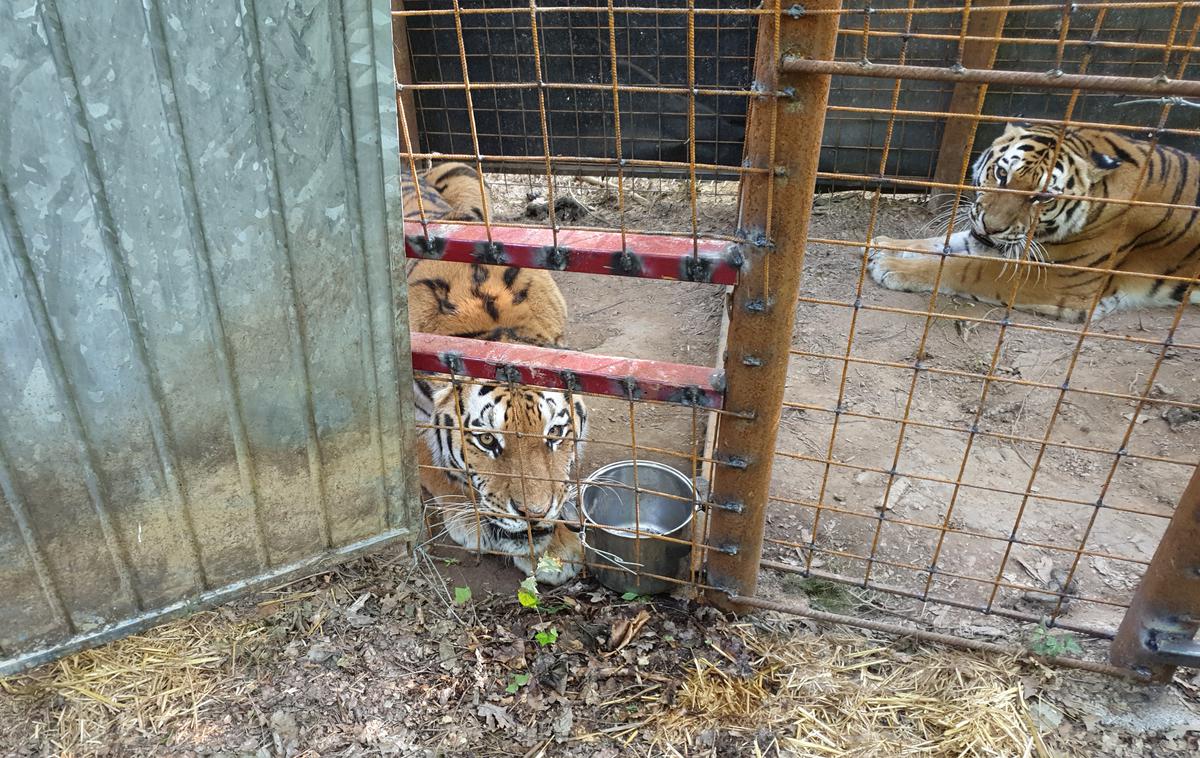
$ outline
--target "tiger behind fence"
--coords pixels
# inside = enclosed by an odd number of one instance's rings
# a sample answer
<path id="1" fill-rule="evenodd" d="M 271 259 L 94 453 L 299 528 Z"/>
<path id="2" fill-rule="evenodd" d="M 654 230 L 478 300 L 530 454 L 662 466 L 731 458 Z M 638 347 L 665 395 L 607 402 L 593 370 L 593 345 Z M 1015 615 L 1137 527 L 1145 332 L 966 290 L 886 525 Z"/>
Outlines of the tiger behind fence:
<path id="1" fill-rule="evenodd" d="M 1111 131 L 1040 126 L 1008 126 L 974 164 L 975 200 L 965 202 L 968 228 L 932 238 L 905 240 L 877 237 L 877 245 L 933 252 L 870 251 L 868 269 L 874 281 L 890 289 L 917 292 L 939 291 L 997 304 L 1009 303 L 1014 285 L 1018 285 L 1012 307 L 1064 320 L 1082 322 L 1096 300 L 1094 320 L 1121 309 L 1200 302 L 1200 288 L 1187 281 L 1200 275 L 1200 226 L 1196 209 L 1168 208 L 1162 204 L 1200 205 L 1200 159 L 1175 148 L 1152 144 Z M 1135 205 L 1095 201 L 1086 198 L 1129 200 L 1153 204 Z M 1025 258 L 1071 268 L 1012 263 Z M 990 257 L 986 259 L 958 257 L 963 253 Z M 997 192 L 996 188 L 1032 193 Z"/>
<path id="2" fill-rule="evenodd" d="M 518 568 L 549 584 L 561 584 L 577 574 L 583 557 L 579 537 L 564 525 L 545 522 L 561 518 L 577 494 L 571 481 L 586 432 L 587 412 L 583 402 L 558 391 L 488 382 L 453 383 L 425 378 L 414 381 L 416 416 L 424 444 L 418 445 L 422 496 L 452 539 L 462 547 L 512 556 Z M 553 347 L 562 346 L 567 316 L 565 300 L 547 271 L 421 259 L 408 267 L 409 317 L 411 331 Z M 419 210 L 429 220 L 482 220 L 488 198 L 476 170 L 459 162 L 438 165 L 402 186 L 405 218 L 417 218 Z M 538 563 L 543 554 L 558 560 L 554 561 Z"/>

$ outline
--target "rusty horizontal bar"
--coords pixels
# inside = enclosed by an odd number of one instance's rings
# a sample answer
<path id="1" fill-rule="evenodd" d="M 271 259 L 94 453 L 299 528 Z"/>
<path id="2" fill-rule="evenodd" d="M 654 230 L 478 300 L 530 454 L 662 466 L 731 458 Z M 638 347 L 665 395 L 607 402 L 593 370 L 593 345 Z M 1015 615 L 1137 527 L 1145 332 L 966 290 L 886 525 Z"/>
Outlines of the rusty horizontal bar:
<path id="1" fill-rule="evenodd" d="M 915 65 L 883 64 L 855 61 L 816 60 L 784 55 L 781 68 L 786 72 L 894 79 L 906 79 L 947 82 L 965 82 L 993 85 L 1022 86 L 1061 90 L 1093 90 L 1111 94 L 1146 94 L 1164 96 L 1200 96 L 1200 81 L 1174 80 L 1165 77 L 1147 78 L 1116 76 L 1068 74 L 1060 72 L 1024 72 L 1018 71 L 931 67 Z"/>
<path id="2" fill-rule="evenodd" d="M 414 332 L 411 339 L 413 371 L 469 376 L 476 378 L 639 400 L 645 399 L 706 408 L 721 408 L 723 403 L 724 380 L 722 373 L 709 368 L 650 360 L 590 355 L 585 353 L 520 344 L 502 343 Z"/>
<path id="3" fill-rule="evenodd" d="M 420 221 L 406 220 L 405 225 L 406 257 L 417 259 L 432 259 L 633 277 L 734 285 L 745 262 L 739 243 L 680 235 L 657 235 L 535 227 L 434 222 L 423 225 Z"/>
<path id="4" fill-rule="evenodd" d="M 467 161 L 501 165 L 508 164 L 527 165 L 531 163 L 544 166 L 545 154 L 507 155 L 491 154 L 412 152 L 401 152 L 402 159 L 429 159 L 437 161 Z M 637 168 L 672 169 L 690 169 L 692 163 L 685 161 L 671 161 L 646 159 L 586 156 L 573 155 L 563 157 L 561 162 L 569 165 L 605 167 L 611 169 L 622 168 L 626 170 Z M 764 167 L 726 165 L 695 162 L 696 169 L 714 173 L 743 175 L 762 174 L 772 174 L 772 169 Z M 556 165 L 560 163 L 559 158 L 555 157 L 552 162 Z"/>
<path id="5" fill-rule="evenodd" d="M 921 522 L 888 514 L 886 518 L 888 524 L 906 526 L 918 529 L 956 535 L 989 541 L 1002 542 L 1062 552 L 1079 553 L 1083 555 L 1144 566 L 1149 565 L 1149 561 L 1095 550 L 1079 550 L 1077 546 L 1056 545 L 1015 537 L 1001 536 L 975 530 L 958 528 L 940 523 Z M 883 517 L 880 509 L 874 505 L 871 513 L 827 503 L 804 499 L 792 498 L 771 494 L 770 501 L 786 505 L 793 505 L 815 511 L 820 510 L 862 520 L 876 521 Z M 770 538 L 766 540 L 783 546 L 807 548 L 809 544 Z M 1163 518 L 1170 518 L 1144 512 L 1133 512 Z"/>
<path id="6" fill-rule="evenodd" d="M 1050 598 L 1068 598 L 1073 601 L 1122 610 L 1128 607 L 1128 603 L 1096 597 L 1064 593 L 1007 580 L 974 576 L 935 566 L 932 568 L 873 554 L 869 555 L 808 544 L 789 546 L 803 553 L 827 555 L 841 560 L 842 565 L 860 564 L 864 570 L 874 564 L 911 572 L 915 574 L 938 577 L 949 580 L 968 582 L 990 588 L 995 592 L 1001 589 L 1044 595 L 1048 603 L 1053 602 Z M 874 585 L 874 579 L 868 575 L 857 579 L 858 586 L 866 588 Z M 985 605 L 974 608 L 985 615 L 994 611 L 996 606 Z M 1059 616 L 1051 611 L 1047 616 L 1058 624 Z M 797 565 L 795 573 L 803 573 L 806 568 Z"/>
<path id="7" fill-rule="evenodd" d="M 954 425 L 886 415 L 881 413 L 863 413 L 848 409 L 785 401 L 782 405 L 787 408 L 845 417 L 861 421 L 876 421 L 889 424 L 905 424 L 925 429 L 950 432 L 955 434 L 972 435 L 1012 442 L 1039 445 L 1074 451 L 1106 455 L 1119 455 L 1136 460 L 1144 460 L 1173 465 L 1185 466 L 1190 469 L 1195 466 L 1195 461 L 1143 454 L 1122 450 L 1112 450 L 1001 432 L 968 424 Z M 853 357 L 820 355 L 816 356 L 838 362 L 853 363 L 857 362 Z M 993 375 L 973 374 L 972 376 L 988 381 L 992 379 Z M 1047 385 L 1048 389 L 1061 389 L 1061 386 Z M 1145 403 L 1155 403 L 1154 399 L 1146 398 Z M 804 356 L 807 354 L 792 351 L 792 354 Z M 904 364 L 890 364 L 904 369 Z M 878 361 L 870 365 L 877 365 L 888 362 Z M 908 366 L 908 370 L 926 370 L 918 369 Z"/>
<path id="8" fill-rule="evenodd" d="M 973 113 L 958 113 L 920 110 L 909 108 L 898 108 L 894 109 L 864 106 L 830 105 L 826 111 L 853 114 L 866 114 L 890 117 L 899 116 L 939 120 L 970 120 L 982 123 L 1044 125 L 1111 130 L 1124 132 L 1145 133 L 1148 129 L 1143 125 L 1110 124 L 1073 118 L 1058 119 Z M 1175 127 L 1164 127 L 1155 129 L 1157 133 L 1185 136 L 1200 137 L 1200 130 Z M 974 188 L 969 185 L 962 185 L 966 188 Z"/>
<path id="9" fill-rule="evenodd" d="M 1108 664 L 1067 657 L 1037 656 L 1022 648 L 968 639 L 955 635 L 933 632 L 902 625 L 816 610 L 805 605 L 768 600 L 759 597 L 735 596 L 732 600 L 747 606 L 802 616 L 826 623 L 869 629 L 900 637 L 908 637 L 931 643 L 1021 658 L 1031 658 L 1055 665 L 1080 669 L 1123 678 L 1132 678 L 1129 672 Z"/>
<path id="10" fill-rule="evenodd" d="M 770 16 L 779 14 L 799 17 L 830 15 L 936 15 L 961 16 L 964 11 L 970 11 L 973 15 L 995 11 L 986 7 L 954 6 L 881 8 L 856 6 L 850 8 L 822 9 L 796 4 L 780 10 L 764 7 L 740 8 L 705 8 L 636 6 L 614 7 L 613 12 L 619 14 L 643 15 L 750 16 Z M 393 16 L 420 16 L 529 14 L 529 6 L 449 8 L 400 10 L 391 11 Z M 1137 10 L 1182 7 L 1196 7 L 1200 3 L 1162 0 L 1149 0 L 1145 2 L 1130 2 L 1126 0 L 1111 0 L 1096 2 L 1081 1 L 1071 4 L 1080 10 L 1114 9 Z M 604 7 L 584 7 L 565 5 L 549 5 L 536 7 L 538 13 L 595 13 L 604 11 Z M 1062 3 L 1042 3 L 1014 7 L 1014 12 L 1031 13 L 1050 11 L 1062 11 Z"/>
<path id="11" fill-rule="evenodd" d="M 1060 40 L 1052 37 L 1041 38 L 987 34 L 968 34 L 961 36 L 961 40 L 968 43 L 998 43 L 1022 45 L 1055 47 L 1061 44 L 1065 48 L 1079 47 L 1090 48 L 1112 48 L 1130 50 L 1148 50 L 1162 52 L 1168 47 L 1168 43 L 1138 42 L 1125 40 L 1071 39 Z M 844 28 L 839 30 L 839 36 L 864 37 L 873 39 L 882 38 L 890 38 L 904 40 L 924 40 L 954 42 L 960 41 L 960 34 L 914 32 L 899 30 L 894 30 Z M 1185 53 L 1200 52 L 1200 47 L 1185 45 L 1171 45 L 1170 49 L 1175 52 Z M 994 17 L 999 14 L 995 11 L 990 14 L 982 14 L 982 6 L 973 6 L 971 10 L 971 19 L 989 16 Z"/>
<path id="12" fill-rule="evenodd" d="M 1108 333 L 1089 330 L 1071 329 L 1027 322 L 1014 321 L 972 316 L 961 313 L 922 310 L 889 306 L 883 306 L 801 296 L 800 301 L 809 304 L 911 316 L 924 317 L 991 326 L 1004 326 L 1008 328 L 1063 335 L 1077 336 L 1081 334 L 1089 339 L 1115 341 L 1124 343 L 1161 346 L 1163 341 L 1117 333 Z M 1137 396 L 1082 389 L 1076 391 L 1107 396 L 1116 399 L 1141 399 Z M 1178 350 L 1200 350 L 1200 343 L 1172 342 L 1171 347 Z M 1155 399 L 1155 403 L 1200 408 L 1200 404 Z M 809 238 L 811 244 L 846 244 L 833 240 L 821 240 Z M 1007 379 L 1013 383 L 1040 386 L 1024 380 Z M 960 372 L 964 376 L 987 376 L 968 372 Z M 793 354 L 820 355 L 793 350 Z M 836 360 L 843 360 L 844 356 L 837 356 Z"/>
<path id="13" fill-rule="evenodd" d="M 430 82 L 406 84 L 396 83 L 397 92 L 442 91 L 461 91 L 469 88 L 473 91 L 500 90 L 577 90 L 610 92 L 615 89 L 622 93 L 665 94 L 686 96 L 765 97 L 791 97 L 790 93 L 782 92 L 773 93 L 742 88 L 711 86 L 693 88 L 665 85 L 651 85 L 611 84 L 587 82 L 510 81 L 498 82 L 473 82 L 469 84 L 453 81 Z"/>
<path id="14" fill-rule="evenodd" d="M 969 611 L 985 612 L 984 606 L 932 592 L 924 593 L 871 578 L 865 588 L 889 594 Z M 764 569 L 817 578 L 849 586 L 864 588 L 862 579 L 816 568 L 805 569 L 801 566 L 775 561 L 763 560 L 760 565 Z M 1100 640 L 1111 640 L 1115 633 L 1115 629 L 1071 622 L 1061 617 L 1049 620 L 1048 626 L 1053 629 L 1059 629 L 1085 635 Z M 1045 615 L 1006 608 L 994 607 L 989 614 L 1014 621 L 1037 623 L 1046 619 Z"/>

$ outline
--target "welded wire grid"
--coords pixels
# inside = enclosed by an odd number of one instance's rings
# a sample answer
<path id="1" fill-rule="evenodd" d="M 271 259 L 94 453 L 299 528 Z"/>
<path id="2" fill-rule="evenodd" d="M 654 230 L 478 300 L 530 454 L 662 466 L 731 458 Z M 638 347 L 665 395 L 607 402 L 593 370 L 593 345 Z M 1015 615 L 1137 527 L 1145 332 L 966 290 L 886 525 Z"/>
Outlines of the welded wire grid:
<path id="1" fill-rule="evenodd" d="M 526 538 L 530 563 L 536 567 L 541 556 L 534 551 L 534 528 L 565 527 L 577 533 L 586 525 L 585 500 L 621 498 L 634 506 L 628 518 L 590 518 L 591 530 L 602 528 L 616 535 L 631 538 L 628 552 L 617 554 L 598 548 L 581 561 L 567 561 L 585 566 L 628 574 L 630 586 L 648 578 L 678 589 L 686 585 L 705 588 L 701 572 L 707 541 L 703 513 L 669 533 L 657 526 L 658 521 L 640 513 L 643 498 L 682 503 L 681 510 L 700 510 L 705 496 L 703 471 L 712 461 L 705 454 L 705 410 L 645 400 L 621 399 L 582 392 L 567 392 L 574 422 L 574 399 L 582 400 L 590 419 L 600 414 L 618 422 L 626 434 L 588 435 L 582 439 L 571 436 L 562 445 L 580 462 L 565 479 L 536 473 L 531 461 L 518 460 L 514 469 L 484 461 L 472 465 L 475 474 L 498 481 L 518 481 L 522 491 L 539 482 L 565 485 L 574 507 L 549 518 L 528 519 Z M 447 518 L 458 518 L 474 525 L 474 533 L 482 535 L 481 523 L 487 519 L 514 519 L 514 513 L 489 507 L 468 487 L 461 497 L 433 498 L 426 503 L 427 546 L 446 551 L 483 555 L 512 556 L 480 544 L 459 545 L 448 539 Z M 522 456 L 516 431 L 474 428 L 465 423 L 461 404 L 451 422 L 417 423 L 418 432 L 455 435 L 460 446 L 471 445 L 468 436 L 485 431 L 503 439 L 509 455 Z M 638 480 L 638 463 L 663 463 L 694 481 L 695 493 L 688 495 L 664 491 Z M 675 418 L 689 431 L 686 439 L 665 447 L 638 442 L 638 428 L 647 416 Z M 641 554 L 646 542 L 685 547 L 692 554 L 683 572 L 657 570 Z M 632 482 L 609 478 L 586 480 L 588 472 L 615 461 L 633 461 Z M 427 374 L 423 377 L 437 383 L 451 381 L 459 386 L 480 385 L 486 382 L 468 376 Z M 459 473 L 458 469 L 435 463 L 419 465 L 422 474 Z M 550 440 L 546 435 L 523 433 L 522 438 Z M 598 491 L 587 497 L 587 489 Z"/>
<path id="2" fill-rule="evenodd" d="M 883 139 L 866 141 L 873 163 L 860 172 L 824 172 L 825 179 L 864 190 L 857 196 L 842 195 L 843 218 L 812 229 L 773 486 L 771 517 L 780 527 L 768 532 L 765 566 L 793 576 L 824 578 L 890 594 L 887 611 L 951 627 L 968 610 L 1104 638 L 1112 636 L 1198 458 L 1196 429 L 1175 423 L 1198 409 L 1193 381 L 1200 336 L 1186 302 L 1196 280 L 1168 278 L 1167 286 L 1187 286 L 1180 307 L 1097 320 L 1093 309 L 1081 326 L 1031 316 L 1008 308 L 950 303 L 949 298 L 887 293 L 868 278 L 863 248 L 880 235 L 903 238 L 940 237 L 964 226 L 953 219 L 973 193 L 968 163 L 1017 115 L 1059 126 L 1096 124 L 1161 144 L 1195 145 L 1195 109 L 1166 99 L 1121 106 L 1140 97 L 1079 89 L 1044 93 L 1036 85 L 989 88 L 986 99 L 953 116 L 978 124 L 973 145 L 950 146 L 942 160 L 954 160 L 958 180 L 950 187 L 904 178 L 891 153 L 901 121 L 945 122 L 946 114 L 919 113 L 902 107 L 911 81 L 879 78 L 869 86 L 890 88 L 891 109 L 830 111 L 870 122 Z M 1011 4 L 995 68 L 1183 80 L 1195 75 L 1197 3 Z M 910 2 L 872 12 L 843 8 L 842 34 L 857 15 L 856 49 L 842 48 L 845 59 L 876 62 L 875 16 L 899 20 L 904 31 L 931 17 L 958 24 L 956 64 L 969 44 L 988 44 L 965 34 L 970 14 L 1004 9 L 956 5 L 940 11 Z M 888 196 L 932 192 L 951 194 L 949 211 L 938 218 L 921 201 Z M 1027 255 L 1008 270 L 1012 297 L 1025 280 L 1020 268 L 1051 269 Z M 907 30 L 891 63 L 923 66 L 906 53 L 922 36 Z M 1172 208 L 1193 212 L 1194 186 Z M 874 604 L 860 594 L 838 602 Z"/>
<path id="3" fill-rule="evenodd" d="M 463 88 L 457 36 L 459 28 L 468 51 L 467 66 L 471 81 L 475 132 L 488 163 L 498 170 L 541 170 L 540 115 L 532 49 L 535 39 L 527 8 L 510 0 L 475 0 L 459 3 L 458 22 L 447 4 L 413 0 L 404 4 L 411 77 L 422 151 L 475 156 Z M 676 175 L 688 158 L 687 3 L 680 0 L 633 0 L 613 3 L 617 22 L 613 37 L 621 102 L 621 134 L 627 174 Z M 1064 26 L 1062 2 L 1012 2 L 996 56 L 996 68 L 1018 71 L 1074 70 L 1088 53 L 1095 74 L 1153 77 L 1160 63 L 1162 42 L 1169 29 L 1186 30 L 1196 11 L 1186 6 L 1174 25 L 1175 2 L 1077 3 Z M 610 85 L 613 71 L 606 4 L 593 0 L 539 3 L 537 43 L 542 52 L 543 84 L 551 146 L 561 168 L 604 175 L 614 174 L 616 125 Z M 876 172 L 885 130 L 891 122 L 888 175 L 930 178 L 937 163 L 945 106 L 955 85 L 949 82 L 907 80 L 893 109 L 889 82 L 867 77 L 840 76 L 833 81 L 822 162 L 823 186 L 841 186 L 839 175 Z M 706 0 L 694 3 L 695 132 L 698 169 L 703 176 L 737 179 L 753 61 L 756 18 L 764 12 L 753 0 Z M 954 63 L 961 43 L 988 43 L 989 37 L 967 35 L 961 25 L 962 0 L 921 2 L 912 14 L 905 13 L 907 0 L 844 3 L 837 49 L 838 60 L 895 63 L 902 51 L 909 64 L 946 67 Z M 1059 115 L 1069 94 L 1010 87 L 990 93 L 983 114 L 1032 118 Z M 1100 118 L 1115 99 L 1107 92 L 1081 92 L 1074 110 L 1077 120 Z M 1153 105 L 1134 105 L 1130 124 L 1151 118 Z M 1164 137 L 1165 143 L 1195 148 L 1195 136 Z M 1105 13 L 1104 32 L 1093 39 L 1090 31 L 1098 13 Z M 975 16 L 998 12 L 983 3 L 973 2 Z M 1187 126 L 1186 114 L 1174 113 L 1168 126 Z M 981 136 L 990 140 L 996 134 L 985 124 Z"/>
<path id="4" fill-rule="evenodd" d="M 417 175 L 428 161 L 459 160 L 475 166 L 491 199 L 482 209 L 488 242 L 501 241 L 518 228 L 550 229 L 548 244 L 558 248 L 562 229 L 604 229 L 621 235 L 613 253 L 629 250 L 627 232 L 669 232 L 687 243 L 677 249 L 697 260 L 701 237 L 736 243 L 736 177 L 750 171 L 740 167 L 741 133 L 721 120 L 704 122 L 719 107 L 744 114 L 751 91 L 746 58 L 731 76 L 725 69 L 738 62 L 702 52 L 710 43 L 742 51 L 753 30 L 739 14 L 658 14 L 601 3 L 578 9 L 532 2 L 525 8 L 492 2 L 432 3 L 408 2 L 396 6 L 402 159 L 406 172 Z M 705 452 L 715 410 L 645 402 L 631 397 L 586 397 L 592 417 L 583 462 L 568 485 L 578 494 L 584 489 L 583 477 L 603 464 L 621 460 L 662 462 L 695 481 L 702 499 L 712 461 Z M 682 530 L 666 536 L 639 512 L 644 496 L 679 499 L 639 483 L 634 467 L 632 523 L 627 523 L 639 537 L 626 561 L 637 575 L 703 588 L 701 569 L 708 542 L 703 511 Z M 684 581 L 640 568 L 642 547 L 651 540 L 693 546 Z M 463 502 L 433 502 L 430 511 L 431 538 L 442 538 L 446 511 L 470 508 L 476 519 L 512 517 L 511 513 L 488 511 L 467 491 Z M 426 236 L 436 219 L 419 206 L 413 216 Z M 589 302 L 571 302 L 572 318 L 587 318 Z M 450 432 L 466 442 L 461 410 Z M 611 480 L 600 485 L 612 494 L 631 487 Z M 524 465 L 516 473 L 523 485 L 537 474 Z M 719 285 L 661 285 L 707 287 L 714 299 L 723 295 Z M 573 527 L 581 526 L 584 505 L 578 502 Z M 619 561 L 606 559 L 590 568 L 613 568 Z M 570 521 L 564 516 L 539 522 L 539 526 Z M 478 382 L 467 376 L 455 376 L 456 383 Z M 586 102 L 591 112 L 572 106 Z M 734 78 L 738 87 L 720 86 Z"/>
<path id="5" fill-rule="evenodd" d="M 900 238 L 945 235 L 950 223 L 924 204 L 930 195 L 950 195 L 952 214 L 971 193 L 969 162 L 1009 121 L 1106 127 L 1169 144 L 1195 146 L 1194 110 L 1182 105 L 1092 89 L 1052 90 L 1039 87 L 1041 71 L 1185 80 L 1191 74 L 1200 2 L 962 4 L 890 1 L 842 4 L 836 60 L 954 70 L 971 46 L 997 44 L 995 69 L 1032 72 L 1027 83 L 990 86 L 970 109 L 948 112 L 955 82 L 834 75 L 825 126 L 816 218 L 811 229 L 768 513 L 760 598 L 812 591 L 814 578 L 868 590 L 836 601 L 834 611 L 867 606 L 924 625 L 980 634 L 977 614 L 1111 637 L 1196 460 L 1194 369 L 1200 338 L 1183 307 L 1071 325 L 1009 310 L 884 291 L 866 277 L 863 247 L 881 234 Z M 543 219 L 501 199 L 483 210 L 487 229 L 520 226 L 665 232 L 738 241 L 737 228 L 707 209 L 736 192 L 730 178 L 761 176 L 767 171 L 727 157 L 740 136 L 751 97 L 782 98 L 751 81 L 753 28 L 759 15 L 778 12 L 775 4 L 678 2 L 460 2 L 405 2 L 395 16 L 407 29 L 409 75 L 400 92 L 417 103 L 401 124 L 403 159 L 414 173 L 426 160 L 468 161 L 495 185 L 524 187 L 549 209 Z M 699 410 L 685 452 L 638 445 L 639 404 L 628 400 L 628 440 L 588 440 L 613 452 L 603 460 L 661 454 L 710 475 L 717 458 L 696 443 L 711 432 Z M 673 220 L 637 199 L 675 178 L 685 213 Z M 1004 12 L 1007 17 L 993 37 L 967 34 L 972 15 Z M 953 119 L 972 124 L 967 144 L 942 146 L 943 126 Z M 580 219 L 553 212 L 562 195 L 585 199 Z M 771 294 L 769 257 L 749 285 Z M 934 182 L 935 168 L 951 160 L 955 181 Z M 700 46 L 701 30 L 716 30 L 717 43 Z M 691 537 L 700 552 L 713 550 L 702 533 Z M 604 177 L 580 186 L 578 173 Z"/>

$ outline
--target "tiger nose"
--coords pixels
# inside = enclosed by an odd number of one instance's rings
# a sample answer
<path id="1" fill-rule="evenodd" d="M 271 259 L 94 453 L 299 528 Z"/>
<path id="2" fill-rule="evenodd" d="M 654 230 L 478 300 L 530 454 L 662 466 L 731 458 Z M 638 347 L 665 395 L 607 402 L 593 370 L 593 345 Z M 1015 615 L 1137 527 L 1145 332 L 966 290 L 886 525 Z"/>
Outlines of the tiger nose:
<path id="1" fill-rule="evenodd" d="M 513 499 L 510 499 L 510 507 L 516 512 L 528 517 L 538 517 L 543 516 L 549 511 L 549 506 L 543 507 L 534 500 L 534 504 L 524 505 L 524 506 Z"/>

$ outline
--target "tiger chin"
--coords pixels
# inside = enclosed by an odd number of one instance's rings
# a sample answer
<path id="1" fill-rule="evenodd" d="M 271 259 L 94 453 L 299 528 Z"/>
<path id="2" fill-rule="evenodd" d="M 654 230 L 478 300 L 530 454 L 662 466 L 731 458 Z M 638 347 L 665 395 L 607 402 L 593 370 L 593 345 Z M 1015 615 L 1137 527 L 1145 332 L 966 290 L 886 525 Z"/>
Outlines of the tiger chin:
<path id="1" fill-rule="evenodd" d="M 587 430 L 587 410 L 582 400 L 557 391 L 491 382 L 452 382 L 426 378 L 414 381 L 421 486 L 426 506 L 454 542 L 468 549 L 510 556 L 517 568 L 546 584 L 559 585 L 573 578 L 582 566 L 583 552 L 578 534 L 566 525 L 576 497 L 577 468 Z M 408 266 L 409 323 L 411 331 L 562 348 L 567 318 L 566 302 L 548 271 L 431 260 L 420 260 Z M 460 163 L 446 163 L 402 183 L 406 219 L 422 216 L 429 220 L 482 220 L 489 203 L 486 189 L 475 169 Z"/>
<path id="2" fill-rule="evenodd" d="M 979 188 L 973 201 L 964 201 L 966 228 L 933 238 L 900 240 L 880 236 L 868 256 L 868 271 L 875 282 L 890 289 L 913 292 L 940 291 L 1073 322 L 1100 318 L 1119 310 L 1200 302 L 1200 288 L 1187 281 L 1200 275 L 1200 224 L 1195 210 L 1099 201 L 1109 199 L 1194 206 L 1200 203 L 1200 159 L 1177 149 L 1134 139 L 1110 130 L 1009 125 L 973 164 L 973 182 Z M 1068 267 L 1013 263 L 1025 259 Z"/>

